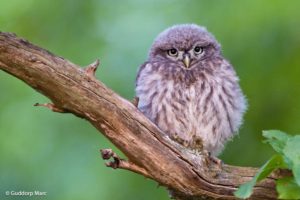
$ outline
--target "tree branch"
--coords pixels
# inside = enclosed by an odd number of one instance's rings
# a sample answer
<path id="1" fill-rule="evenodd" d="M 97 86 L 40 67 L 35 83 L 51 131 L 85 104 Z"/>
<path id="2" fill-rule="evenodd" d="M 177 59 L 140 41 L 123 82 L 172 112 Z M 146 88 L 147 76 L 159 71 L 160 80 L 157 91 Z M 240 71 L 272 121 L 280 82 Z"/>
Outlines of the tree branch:
<path id="1" fill-rule="evenodd" d="M 36 90 L 49 98 L 53 104 L 42 104 L 56 112 L 69 112 L 87 120 L 100 131 L 127 156 L 128 161 L 120 159 L 113 153 L 109 154 L 117 163 L 116 167 L 130 170 L 148 177 L 167 187 L 173 191 L 173 195 L 178 199 L 214 199 L 218 198 L 225 199 L 236 199 L 233 194 L 240 184 L 250 180 L 258 172 L 256 168 L 230 166 L 225 164 L 221 167 L 203 155 L 198 155 L 183 148 L 170 140 L 131 103 L 115 93 L 94 77 L 94 73 L 99 63 L 96 61 L 85 69 L 81 69 L 69 61 L 54 55 L 48 51 L 34 45 L 23 39 L 18 38 L 13 34 L 0 32 L 0 69 L 20 79 Z M 275 180 L 283 175 L 280 173 L 274 173 L 269 177 L 258 184 L 255 188 L 251 199 L 276 199 Z"/>

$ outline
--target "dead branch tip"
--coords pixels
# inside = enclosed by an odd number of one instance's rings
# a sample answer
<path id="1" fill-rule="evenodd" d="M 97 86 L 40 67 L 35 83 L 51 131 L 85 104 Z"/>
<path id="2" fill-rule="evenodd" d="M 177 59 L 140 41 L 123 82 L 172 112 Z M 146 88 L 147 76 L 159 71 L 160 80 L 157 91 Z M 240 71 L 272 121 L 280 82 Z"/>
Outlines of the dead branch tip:
<path id="1" fill-rule="evenodd" d="M 151 178 L 151 175 L 143 168 L 131 162 L 120 158 L 116 153 L 111 150 L 113 149 L 102 149 L 100 150 L 101 156 L 104 160 L 108 160 L 112 158 L 113 158 L 113 161 L 106 162 L 105 165 L 114 169 L 120 168 L 118 169 L 124 169 L 129 170 L 136 173 L 141 174 L 146 177 Z"/>
<path id="2" fill-rule="evenodd" d="M 56 106 L 54 105 L 56 104 L 50 103 L 46 103 L 42 104 L 38 103 L 35 103 L 34 106 L 40 106 L 48 108 L 54 112 L 65 113 L 66 113 L 68 112 L 64 109 L 60 108 Z"/>
<path id="3" fill-rule="evenodd" d="M 85 66 L 84 70 L 88 76 L 93 77 L 95 77 L 95 74 L 98 67 L 100 63 L 100 61 L 101 60 L 97 59 L 95 61 L 86 67 Z"/>

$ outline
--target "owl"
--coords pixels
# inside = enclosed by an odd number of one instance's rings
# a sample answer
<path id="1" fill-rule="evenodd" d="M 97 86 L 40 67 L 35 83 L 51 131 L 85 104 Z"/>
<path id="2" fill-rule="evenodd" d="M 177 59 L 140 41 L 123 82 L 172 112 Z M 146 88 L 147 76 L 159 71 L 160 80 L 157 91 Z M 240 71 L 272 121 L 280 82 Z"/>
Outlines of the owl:
<path id="1" fill-rule="evenodd" d="M 189 149 L 209 152 L 211 155 L 216 156 L 223 150 L 224 146 L 237 132 L 242 122 L 243 115 L 247 106 L 246 100 L 239 85 L 239 79 L 231 64 L 222 56 L 220 44 L 216 40 L 214 36 L 203 27 L 193 24 L 182 24 L 173 26 L 165 30 L 158 35 L 154 41 L 150 49 L 147 61 L 139 68 L 136 80 L 136 96 L 139 100 L 137 105 L 139 110 L 161 129 L 168 137 Z"/>

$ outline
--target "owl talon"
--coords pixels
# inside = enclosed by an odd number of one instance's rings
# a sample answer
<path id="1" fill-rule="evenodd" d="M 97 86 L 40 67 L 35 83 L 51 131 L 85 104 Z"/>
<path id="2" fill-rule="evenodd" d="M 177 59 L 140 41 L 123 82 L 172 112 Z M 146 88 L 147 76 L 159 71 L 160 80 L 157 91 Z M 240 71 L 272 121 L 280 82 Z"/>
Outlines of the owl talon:
<path id="1" fill-rule="evenodd" d="M 92 63 L 85 68 L 84 69 L 84 70 L 88 76 L 93 77 L 95 77 L 95 73 L 97 69 L 97 67 L 98 67 L 100 63 L 99 59 L 98 59 Z"/>
<path id="2" fill-rule="evenodd" d="M 222 167 L 224 163 L 221 159 L 218 158 L 211 155 L 211 153 L 209 153 L 208 158 L 211 162 L 215 163 L 218 167 L 218 168 L 222 168 Z"/>

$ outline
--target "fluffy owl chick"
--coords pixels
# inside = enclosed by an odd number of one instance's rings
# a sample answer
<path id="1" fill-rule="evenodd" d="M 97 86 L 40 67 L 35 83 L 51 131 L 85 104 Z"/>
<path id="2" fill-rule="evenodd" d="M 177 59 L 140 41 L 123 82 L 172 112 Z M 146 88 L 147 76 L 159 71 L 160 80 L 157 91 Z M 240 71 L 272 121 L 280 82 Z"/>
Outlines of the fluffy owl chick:
<path id="1" fill-rule="evenodd" d="M 229 62 L 222 57 L 220 46 L 212 34 L 207 31 L 206 28 L 193 24 L 184 24 L 182 25 L 176 25 L 167 29 L 158 35 L 151 47 L 147 61 L 139 69 L 136 81 L 136 95 L 139 99 L 138 108 L 166 134 L 172 139 L 185 146 L 191 149 L 200 151 L 204 150 L 209 152 L 214 156 L 219 154 L 222 150 L 226 142 L 234 136 L 242 122 L 242 118 L 246 108 L 246 101 L 239 85 L 239 80 L 233 68 Z"/>

